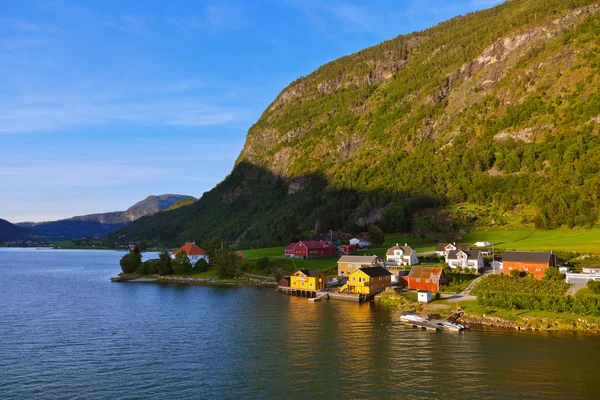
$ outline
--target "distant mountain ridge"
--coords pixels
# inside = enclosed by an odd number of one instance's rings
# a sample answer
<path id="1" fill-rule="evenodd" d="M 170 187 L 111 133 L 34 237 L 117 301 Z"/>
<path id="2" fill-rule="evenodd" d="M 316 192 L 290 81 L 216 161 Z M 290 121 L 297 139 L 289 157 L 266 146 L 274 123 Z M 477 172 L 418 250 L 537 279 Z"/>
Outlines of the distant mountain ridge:
<path id="1" fill-rule="evenodd" d="M 36 223 L 27 222 L 13 225 L 25 230 L 22 234 L 30 233 L 29 234 L 42 236 L 50 238 L 75 239 L 79 239 L 89 236 L 104 236 L 144 216 L 151 215 L 168 208 L 175 203 L 184 199 L 195 200 L 192 196 L 173 194 L 164 194 L 162 195 L 152 195 L 130 207 L 124 211 L 120 211 L 83 215 L 61 220 Z"/>
<path id="2" fill-rule="evenodd" d="M 25 238 L 32 233 L 29 230 L 20 226 L 13 224 L 3 219 L 0 219 L 0 241 L 16 240 Z"/>

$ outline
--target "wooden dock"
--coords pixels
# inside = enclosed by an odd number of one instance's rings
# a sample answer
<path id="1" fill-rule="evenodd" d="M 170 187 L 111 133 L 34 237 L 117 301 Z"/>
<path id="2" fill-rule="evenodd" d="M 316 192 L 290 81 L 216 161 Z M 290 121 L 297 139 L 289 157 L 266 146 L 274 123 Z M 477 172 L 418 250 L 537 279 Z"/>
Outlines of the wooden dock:
<path id="1" fill-rule="evenodd" d="M 404 321 L 405 325 L 409 327 L 418 328 L 425 330 L 435 331 L 439 331 L 443 328 L 439 325 L 429 322 L 422 322 L 414 321 L 410 322 Z"/>
<path id="2" fill-rule="evenodd" d="M 311 302 L 314 302 L 319 301 L 325 298 L 329 298 L 329 293 L 327 292 L 318 292 L 316 296 L 316 297 L 307 299 Z"/>

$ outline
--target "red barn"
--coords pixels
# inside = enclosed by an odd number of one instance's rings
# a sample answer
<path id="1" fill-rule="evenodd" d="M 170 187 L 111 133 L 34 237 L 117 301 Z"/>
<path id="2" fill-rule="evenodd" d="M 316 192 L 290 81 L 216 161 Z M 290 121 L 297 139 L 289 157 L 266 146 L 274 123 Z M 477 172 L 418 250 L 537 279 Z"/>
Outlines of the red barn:
<path id="1" fill-rule="evenodd" d="M 294 253 L 294 257 L 297 258 L 306 259 L 324 257 L 334 255 L 336 254 L 337 250 L 334 244 L 324 241 L 300 241 L 293 247 Z"/>
<path id="2" fill-rule="evenodd" d="M 340 245 L 341 252 L 344 254 L 351 254 L 356 252 L 356 250 L 355 246 L 349 245 L 342 245 L 341 247 Z"/>
<path id="3" fill-rule="evenodd" d="M 550 252 L 538 252 L 516 251 L 506 251 L 503 256 L 502 263 L 503 273 L 508 274 L 513 270 L 517 270 L 523 273 L 531 274 L 537 279 L 542 280 L 545 276 L 545 271 L 552 267 L 557 267 L 557 257 Z"/>
<path id="4" fill-rule="evenodd" d="M 403 277 L 406 281 L 408 285 L 408 288 L 413 289 L 426 291 L 430 291 L 435 293 L 439 292 L 440 284 L 446 283 L 446 277 L 441 267 L 433 267 L 433 268 L 421 266 L 414 266 L 407 277 Z"/>
<path id="5" fill-rule="evenodd" d="M 287 258 L 293 258 L 294 256 L 294 247 L 298 244 L 295 242 L 293 243 L 291 243 L 286 247 L 284 255 Z"/>

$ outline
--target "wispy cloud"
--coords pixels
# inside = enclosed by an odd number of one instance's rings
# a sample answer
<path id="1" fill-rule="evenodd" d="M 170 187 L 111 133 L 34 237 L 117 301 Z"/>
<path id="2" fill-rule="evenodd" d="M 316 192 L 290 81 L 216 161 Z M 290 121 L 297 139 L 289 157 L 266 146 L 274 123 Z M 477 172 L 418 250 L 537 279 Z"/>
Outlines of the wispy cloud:
<path id="1" fill-rule="evenodd" d="M 0 27 L 6 29 L 17 31 L 34 32 L 43 30 L 43 27 L 37 23 L 27 20 L 14 18 L 10 18 L 0 17 Z"/>
<path id="2" fill-rule="evenodd" d="M 132 34 L 139 36 L 147 36 L 155 34 L 151 31 L 152 18 L 142 16 L 130 15 L 126 15 L 116 19 L 112 19 L 104 21 L 104 25 L 112 29 L 127 33 Z"/>
<path id="3" fill-rule="evenodd" d="M 251 114 L 246 109 L 234 106 L 213 104 L 208 98 L 159 96 L 143 98 L 133 98 L 111 95 L 101 96 L 79 93 L 70 95 L 40 94 L 31 97 L 23 96 L 0 101 L 0 134 L 12 134 L 71 129 L 75 127 L 124 123 L 152 126 L 173 126 L 196 127 L 226 125 L 248 120 Z"/>
<path id="4" fill-rule="evenodd" d="M 224 31 L 241 29 L 247 25 L 247 14 L 239 7 L 234 7 L 231 5 L 210 5 L 205 7 L 201 15 L 196 16 L 176 17 L 171 17 L 166 19 L 167 23 L 180 30 L 187 31 L 201 30 L 210 31 Z"/>

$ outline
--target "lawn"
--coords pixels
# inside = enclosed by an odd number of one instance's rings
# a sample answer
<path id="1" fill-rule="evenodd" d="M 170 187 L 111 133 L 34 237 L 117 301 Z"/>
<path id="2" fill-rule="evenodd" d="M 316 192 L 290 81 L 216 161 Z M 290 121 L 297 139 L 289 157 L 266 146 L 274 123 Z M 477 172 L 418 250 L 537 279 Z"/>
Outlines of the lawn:
<path id="1" fill-rule="evenodd" d="M 478 241 L 486 241 L 494 244 L 495 248 L 499 250 L 562 251 L 573 251 L 581 253 L 600 253 L 600 228 L 585 230 L 552 230 L 554 231 L 529 229 L 482 231 L 474 231 L 463 235 L 461 239 L 455 241 L 473 244 Z M 433 236 L 427 235 L 423 238 L 413 238 L 405 234 L 385 234 L 384 248 L 390 247 L 397 243 L 402 244 L 407 243 L 419 252 L 426 252 L 435 250 L 437 242 Z"/>
<path id="2" fill-rule="evenodd" d="M 463 236 L 462 242 L 473 243 L 477 241 L 488 241 L 494 244 L 496 248 L 511 250 L 529 250 L 533 251 L 552 250 L 574 251 L 582 253 L 600 253 L 600 229 L 594 229 L 578 231 L 562 230 L 546 231 L 548 230 L 519 229 L 521 230 L 491 231 L 487 232 L 483 231 L 474 231 Z"/>
<path id="3" fill-rule="evenodd" d="M 247 250 L 243 250 L 241 251 L 245 259 L 250 260 L 266 257 L 270 258 L 275 257 L 280 257 L 284 254 L 285 247 L 274 247 L 272 248 L 257 249 Z"/>

